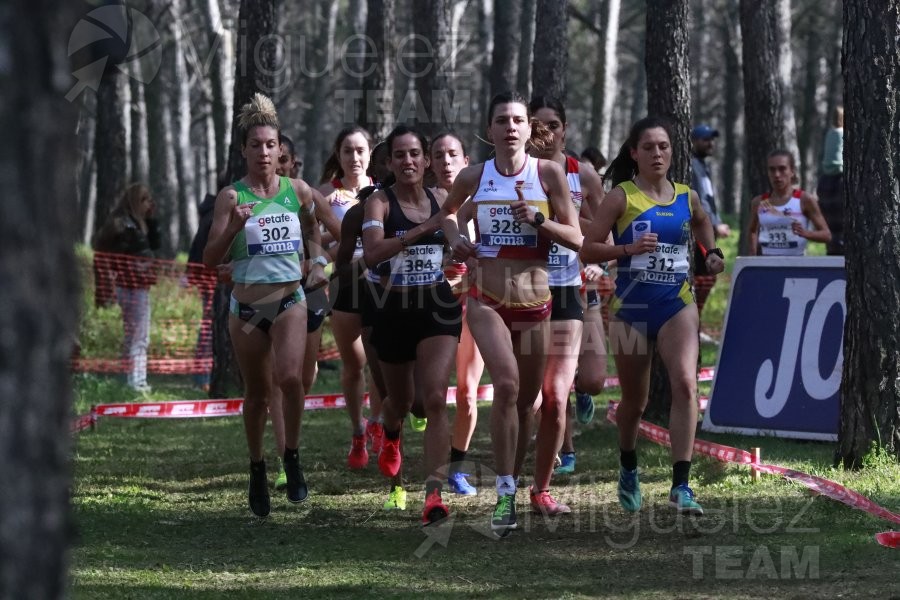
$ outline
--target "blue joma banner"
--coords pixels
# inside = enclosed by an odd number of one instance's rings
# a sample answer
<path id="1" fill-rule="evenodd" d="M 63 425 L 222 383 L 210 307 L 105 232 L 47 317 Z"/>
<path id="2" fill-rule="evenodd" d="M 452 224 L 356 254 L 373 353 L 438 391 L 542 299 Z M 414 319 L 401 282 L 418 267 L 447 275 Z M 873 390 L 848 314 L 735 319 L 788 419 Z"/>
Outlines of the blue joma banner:
<path id="1" fill-rule="evenodd" d="M 845 295 L 846 281 L 843 257 L 740 257 L 736 262 L 718 361 L 710 401 L 704 417 L 703 430 L 808 439 L 836 440 L 839 421 L 840 389 L 843 361 L 843 328 L 846 312 Z"/>

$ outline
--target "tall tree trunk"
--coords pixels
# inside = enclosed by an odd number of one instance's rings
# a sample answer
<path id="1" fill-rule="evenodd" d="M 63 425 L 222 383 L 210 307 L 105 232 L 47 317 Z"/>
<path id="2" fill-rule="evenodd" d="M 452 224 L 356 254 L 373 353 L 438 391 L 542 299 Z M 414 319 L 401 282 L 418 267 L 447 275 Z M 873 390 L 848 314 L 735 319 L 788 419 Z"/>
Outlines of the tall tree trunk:
<path id="1" fill-rule="evenodd" d="M 537 0 L 522 0 L 521 4 L 520 25 L 521 34 L 519 43 L 516 82 L 514 88 L 527 98 L 531 97 L 533 88 L 531 79 L 532 71 L 533 53 L 535 38 Z"/>
<path id="2" fill-rule="evenodd" d="M 307 140 L 325 140 L 325 124 L 322 116 L 326 111 L 327 103 L 331 101 L 328 96 L 330 84 L 327 74 L 330 57 L 335 56 L 334 45 L 338 4 L 337 0 L 318 0 L 310 9 L 315 26 L 313 43 L 309 47 L 310 58 L 306 60 L 311 64 L 312 69 L 311 84 L 309 88 L 309 109 L 305 110 L 304 127 L 304 134 Z M 307 143 L 304 158 L 304 168 L 310 182 L 317 182 L 323 167 L 323 145 L 319 143 Z M 352 119 L 352 114 L 344 117 Z"/>
<path id="3" fill-rule="evenodd" d="M 745 122 L 754 126 L 746 128 L 747 153 L 750 169 L 747 175 L 752 195 L 767 191 L 769 185 L 766 170 L 766 156 L 772 150 L 783 147 L 796 153 L 795 133 L 790 91 L 786 89 L 781 70 L 784 63 L 782 42 L 783 0 L 740 0 L 740 20 L 742 33 L 744 90 L 745 94 Z"/>
<path id="4" fill-rule="evenodd" d="M 724 107 L 724 121 L 722 125 L 724 144 L 721 166 L 723 189 L 721 209 L 722 214 L 736 215 L 741 198 L 742 194 L 741 162 L 738 141 L 743 132 L 741 61 L 741 31 L 738 25 L 739 19 L 738 5 L 736 0 L 727 0 L 720 27 L 725 64 Z"/>
<path id="5" fill-rule="evenodd" d="M 707 65 L 707 58 L 712 40 L 712 29 L 710 25 L 710 0 L 694 0 L 691 12 L 693 22 L 691 28 L 693 33 L 690 48 L 692 66 L 691 75 L 691 85 L 692 113 L 695 123 L 705 123 L 709 118 L 710 109 L 709 105 L 712 95 L 710 74 Z"/>
<path id="6" fill-rule="evenodd" d="M 566 96 L 566 80 L 568 56 L 567 15 L 568 0 L 538 0 L 536 12 L 536 31 L 534 53 L 534 63 L 532 80 L 534 93 L 552 96 L 565 103 Z"/>
<path id="7" fill-rule="evenodd" d="M 491 96 L 492 90 L 490 74 L 493 63 L 486 58 L 492 56 L 493 48 L 493 33 L 492 20 L 493 0 L 478 0 L 478 35 L 477 42 L 481 59 L 481 75 L 477 83 L 480 87 L 478 97 L 480 101 L 472 108 L 475 119 L 476 129 L 479 133 L 484 131 L 487 116 L 486 112 Z M 474 153 L 476 160 L 484 160 L 490 155 L 491 149 L 487 144 L 477 144 L 478 151 Z"/>
<path id="8" fill-rule="evenodd" d="M 275 48 L 272 41 L 276 32 L 275 0 L 241 0 L 239 12 L 237 38 L 238 42 L 235 66 L 232 126 L 230 137 L 226 177 L 229 182 L 238 180 L 246 174 L 246 165 L 241 153 L 241 132 L 238 126 L 237 114 L 242 106 L 249 101 L 253 93 L 260 92 L 270 95 L 276 84 L 274 77 L 276 61 Z M 230 286 L 218 285 L 214 301 L 213 346 L 214 363 L 211 379 L 210 396 L 222 398 L 234 387 L 241 388 L 240 378 L 228 331 L 228 313 Z"/>
<path id="9" fill-rule="evenodd" d="M 148 150 L 149 162 L 149 185 L 157 206 L 156 211 L 161 230 L 162 255 L 174 256 L 179 237 L 179 227 L 176 172 L 171 94 L 171 70 L 168 66 L 173 62 L 172 34 L 173 22 L 168 10 L 168 0 L 153 0 L 150 4 L 150 14 L 154 15 L 163 41 L 161 67 L 157 76 L 146 84 L 144 94 L 147 111 Z"/>
<path id="10" fill-rule="evenodd" d="M 347 45 L 347 66 L 345 70 L 345 90 L 361 90 L 365 65 L 364 55 L 367 51 L 365 39 L 368 5 L 367 0 L 350 0 L 348 4 L 348 11 L 347 20 L 350 24 L 352 38 Z"/>
<path id="11" fill-rule="evenodd" d="M 691 121 L 691 109 L 688 50 L 688 0 L 647 0 L 646 52 L 645 61 L 646 70 L 648 114 L 668 118 L 672 123 L 672 164 L 669 175 L 676 181 L 690 182 L 690 156 L 689 125 Z M 667 425 L 671 404 L 671 389 L 667 373 L 658 352 L 654 351 L 652 364 L 649 400 L 645 414 L 648 420 Z"/>
<path id="12" fill-rule="evenodd" d="M 223 25 L 220 11 L 219 0 L 206 0 L 200 4 L 203 12 L 209 47 L 209 71 L 208 82 L 211 94 L 211 103 L 210 108 L 214 129 L 216 155 L 215 160 L 214 170 L 217 175 L 226 168 L 228 157 L 228 133 L 230 109 L 228 94 L 228 49 L 229 36 Z"/>
<path id="13" fill-rule="evenodd" d="M 96 161 L 97 183 L 97 196 L 94 225 L 94 234 L 98 230 L 124 190 L 127 182 L 126 177 L 127 172 L 126 137 L 124 122 L 125 105 L 123 101 L 123 95 L 126 76 L 116 68 L 110 68 L 103 74 L 97 93 L 97 121 L 95 143 L 95 155 L 101 159 Z"/>
<path id="14" fill-rule="evenodd" d="M 177 193 L 175 197 L 178 203 L 179 237 L 175 240 L 176 250 L 187 250 L 198 227 L 198 195 L 196 191 L 196 185 L 191 134 L 192 120 L 189 81 L 186 64 L 184 34 L 182 28 L 183 4 L 182 0 L 170 0 L 171 4 L 169 10 L 173 20 L 173 59 L 172 63 L 173 125 L 175 141 L 174 149 L 177 180 Z"/>
<path id="15" fill-rule="evenodd" d="M 149 183 L 148 135 L 145 98 L 144 93 L 144 85 L 137 77 L 133 76 L 129 80 L 131 91 L 132 102 L 130 107 L 131 117 L 131 146 L 130 150 L 131 170 L 131 180 L 137 182 Z M 140 68 L 138 64 L 133 64 L 131 68 Z"/>
<path id="16" fill-rule="evenodd" d="M 79 148 L 77 166 L 78 187 L 79 239 L 83 244 L 90 244 L 94 230 L 94 223 L 96 219 L 96 187 L 95 183 L 96 167 L 94 156 L 96 121 L 95 115 L 96 95 L 84 93 L 81 97 L 82 103 L 79 111 L 78 130 L 78 144 Z"/>
<path id="17" fill-rule="evenodd" d="M 805 79 L 802 91 L 802 103 L 798 131 L 799 167 L 800 185 L 805 188 L 809 188 L 816 173 L 820 133 L 822 129 L 822 117 L 818 110 L 818 102 L 819 82 L 822 78 L 821 67 L 822 37 L 820 27 L 821 20 L 811 15 L 812 22 L 806 23 L 805 40 Z"/>
<path id="18" fill-rule="evenodd" d="M 633 69 L 634 77 L 632 84 L 632 96 L 631 113 L 629 123 L 625 125 L 626 132 L 630 124 L 635 122 L 647 114 L 648 109 L 647 96 L 647 86 L 646 69 L 638 67 Z M 639 60 L 638 65 L 643 65 L 646 60 L 646 43 L 647 37 L 646 30 L 642 30 L 639 35 Z M 615 154 L 619 148 L 614 148 L 611 154 Z"/>
<path id="19" fill-rule="evenodd" d="M 72 594 L 67 566 L 73 528 L 69 507 L 71 479 L 71 439 L 69 428 L 72 406 L 69 364 L 75 338 L 80 294 L 79 270 L 74 254 L 78 223 L 71 206 L 75 182 L 77 103 L 64 99 L 74 89 L 66 46 L 82 7 L 74 2 L 50 3 L 14 0 L 0 9 L 0 54 L 8 59 L 0 61 L 0 127 L 9 140 L 0 146 L 0 186 L 22 198 L 36 201 L 7 202 L 4 218 L 0 219 L 0 340 L 0 377 L 3 399 L 0 403 L 0 482 L 0 595 L 6 598 L 62 598 Z"/>
<path id="20" fill-rule="evenodd" d="M 394 62 L 393 40 L 394 36 L 394 16 L 395 0 L 369 0 L 365 34 L 372 44 L 366 57 L 364 71 L 366 75 L 363 80 L 363 93 L 358 122 L 369 130 L 376 139 L 385 139 L 393 126 Z"/>
<path id="21" fill-rule="evenodd" d="M 601 49 L 594 89 L 594 103 L 595 109 L 593 115 L 590 142 L 597 145 L 606 157 L 610 156 L 610 144 L 613 109 L 618 92 L 618 55 L 617 50 L 618 42 L 620 7 L 620 0 L 604 0 L 598 3 L 598 9 L 601 5 L 605 9 L 602 20 L 604 35 L 600 45 Z"/>
<path id="22" fill-rule="evenodd" d="M 858 468 L 874 443 L 900 459 L 900 321 L 896 318 L 900 310 L 900 264 L 896 259 L 900 238 L 900 91 L 900 0 L 856 0 L 844 3 L 844 64 L 854 66 L 846 70 L 845 91 L 846 112 L 844 166 L 845 179 L 844 204 L 846 231 L 847 312 L 844 333 L 844 353 L 839 451 L 843 465 Z"/>
<path id="23" fill-rule="evenodd" d="M 415 33 L 427 40 L 427 44 L 420 39 L 425 47 L 421 49 L 416 64 L 415 87 L 417 98 L 424 108 L 424 121 L 417 117 L 417 125 L 429 139 L 441 131 L 447 130 L 450 126 L 449 112 L 453 105 L 452 98 L 453 87 L 446 67 L 450 49 L 451 25 L 450 0 L 425 0 L 416 4 L 414 21 Z"/>
<path id="24" fill-rule="evenodd" d="M 495 5 L 493 28 L 493 38 L 494 42 L 490 70 L 491 96 L 501 93 L 514 91 L 517 77 L 518 61 L 518 52 L 521 34 L 521 3 L 517 2 L 504 3 L 502 12 L 497 10 L 498 6 Z"/>

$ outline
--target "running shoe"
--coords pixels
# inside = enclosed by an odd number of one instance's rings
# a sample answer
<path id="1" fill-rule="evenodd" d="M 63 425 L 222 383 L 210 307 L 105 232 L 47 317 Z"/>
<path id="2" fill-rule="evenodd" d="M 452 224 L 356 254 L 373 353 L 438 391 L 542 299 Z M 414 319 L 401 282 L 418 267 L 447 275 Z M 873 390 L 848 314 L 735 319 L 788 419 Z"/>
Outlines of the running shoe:
<path id="1" fill-rule="evenodd" d="M 422 418 L 417 417 L 410 412 L 409 415 L 409 422 L 412 429 L 417 432 L 423 432 L 427 427 L 427 418 L 424 417 Z"/>
<path id="2" fill-rule="evenodd" d="M 388 500 L 384 503 L 383 508 L 386 510 L 405 510 L 406 506 L 407 492 L 400 486 L 394 486 L 390 492 Z"/>
<path id="3" fill-rule="evenodd" d="M 454 493 L 459 495 L 470 496 L 477 494 L 477 489 L 468 482 L 466 478 L 470 474 L 458 472 L 454 472 L 449 475 L 448 482 L 451 491 Z"/>
<path id="4" fill-rule="evenodd" d="M 553 516 L 571 513 L 570 507 L 557 501 L 550 495 L 549 491 L 542 491 L 535 493 L 530 487 L 530 499 L 532 508 L 534 512 L 546 516 Z"/>
<path id="5" fill-rule="evenodd" d="M 366 429 L 366 434 L 371 447 L 371 452 L 377 456 L 381 449 L 383 438 L 383 426 L 379 422 L 371 420 L 367 422 Z"/>
<path id="6" fill-rule="evenodd" d="M 642 499 L 638 474 L 637 469 L 633 470 L 628 470 L 620 467 L 620 475 L 618 485 L 618 496 L 619 502 L 623 509 L 629 512 L 636 512 L 640 510 L 642 503 Z"/>
<path id="7" fill-rule="evenodd" d="M 491 529 L 497 534 L 502 536 L 517 527 L 517 523 L 515 505 L 515 495 L 504 495 L 499 496 L 491 519 Z"/>
<path id="8" fill-rule="evenodd" d="M 559 466 L 554 470 L 554 474 L 572 474 L 575 472 L 576 456 L 574 452 L 564 452 L 559 455 L 561 461 Z"/>
<path id="9" fill-rule="evenodd" d="M 369 459 L 369 455 L 366 448 L 366 434 L 362 434 L 352 436 L 351 448 L 347 458 L 348 467 L 353 470 L 358 470 L 363 469 L 367 466 Z"/>
<path id="10" fill-rule="evenodd" d="M 287 482 L 287 477 L 285 472 L 283 466 L 279 465 L 279 473 L 276 479 L 275 486 L 275 491 L 282 491 L 286 488 Z"/>
<path id="11" fill-rule="evenodd" d="M 672 488 L 670 492 L 669 501 L 670 506 L 676 508 L 677 512 L 681 514 L 702 515 L 704 514 L 702 507 L 694 500 L 694 493 L 686 483 L 682 483 L 677 486 Z"/>
<path id="12" fill-rule="evenodd" d="M 402 461 L 402 457 L 400 449 L 400 439 L 392 440 L 385 437 L 383 443 L 381 451 L 378 457 L 378 465 L 381 472 L 385 477 L 395 477 L 398 473 L 400 469 Z"/>
<path id="13" fill-rule="evenodd" d="M 589 394 L 575 391 L 576 400 L 575 407 L 576 418 L 579 423 L 583 425 L 589 424 L 592 420 L 594 416 L 595 408 L 593 397 Z"/>
<path id="14" fill-rule="evenodd" d="M 443 502 L 439 491 L 435 489 L 426 497 L 423 512 L 422 522 L 423 526 L 438 524 L 449 516 L 449 510 Z"/>
<path id="15" fill-rule="evenodd" d="M 257 517 L 267 517 L 270 512 L 270 500 L 265 462 L 263 461 L 257 464 L 251 462 L 250 471 L 250 478 L 248 492 L 248 502 L 251 510 Z"/>
<path id="16" fill-rule="evenodd" d="M 302 469 L 300 465 L 298 452 L 294 450 L 291 455 L 286 454 L 283 462 L 283 466 L 285 471 L 287 480 L 286 487 L 286 494 L 289 501 L 293 503 L 300 503 L 307 499 L 309 492 Z"/>

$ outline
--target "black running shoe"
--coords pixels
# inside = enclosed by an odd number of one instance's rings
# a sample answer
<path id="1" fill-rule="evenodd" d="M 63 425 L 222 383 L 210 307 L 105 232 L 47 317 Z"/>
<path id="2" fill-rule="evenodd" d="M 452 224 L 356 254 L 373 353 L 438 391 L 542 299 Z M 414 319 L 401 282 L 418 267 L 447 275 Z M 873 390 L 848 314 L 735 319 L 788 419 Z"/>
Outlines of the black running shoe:
<path id="1" fill-rule="evenodd" d="M 286 450 L 283 463 L 284 470 L 287 477 L 286 492 L 288 500 L 293 503 L 300 503 L 307 499 L 309 493 L 302 469 L 299 462 L 299 455 L 297 450 Z"/>
<path id="2" fill-rule="evenodd" d="M 250 479 L 248 493 L 248 502 L 251 510 L 257 517 L 267 517 L 270 512 L 270 500 L 265 461 L 261 461 L 257 463 L 251 461 L 250 468 Z"/>

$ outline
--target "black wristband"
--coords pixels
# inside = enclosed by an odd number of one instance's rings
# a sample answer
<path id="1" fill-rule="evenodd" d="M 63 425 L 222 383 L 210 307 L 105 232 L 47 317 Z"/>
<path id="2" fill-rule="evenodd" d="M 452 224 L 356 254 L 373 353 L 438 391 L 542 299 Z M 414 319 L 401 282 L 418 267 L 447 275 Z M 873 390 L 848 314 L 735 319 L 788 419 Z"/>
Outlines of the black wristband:
<path id="1" fill-rule="evenodd" d="M 716 247 L 717 248 L 711 248 L 707 250 L 706 258 L 708 258 L 711 254 L 717 256 L 724 261 L 725 258 L 723 253 L 721 249 Z"/>

